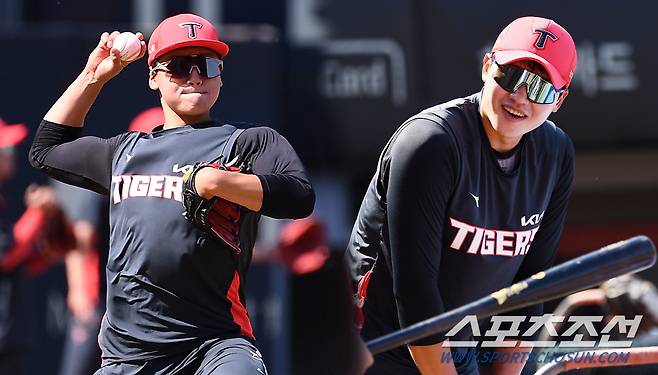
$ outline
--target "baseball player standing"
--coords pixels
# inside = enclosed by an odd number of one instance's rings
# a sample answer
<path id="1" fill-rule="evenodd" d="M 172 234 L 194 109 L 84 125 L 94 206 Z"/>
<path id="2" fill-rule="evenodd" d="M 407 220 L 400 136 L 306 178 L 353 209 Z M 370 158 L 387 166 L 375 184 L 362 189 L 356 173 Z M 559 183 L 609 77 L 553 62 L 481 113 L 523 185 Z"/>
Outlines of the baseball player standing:
<path id="1" fill-rule="evenodd" d="M 513 21 L 499 35 L 490 53 L 484 54 L 482 70 L 483 89 L 478 93 L 431 107 L 410 118 L 395 132 L 380 156 L 376 172 L 368 188 L 353 229 L 347 252 L 356 289 L 356 302 L 363 312 L 362 336 L 369 340 L 458 307 L 547 268 L 552 265 L 561 236 L 574 176 L 574 151 L 569 137 L 547 118 L 564 103 L 577 61 L 575 44 L 568 32 L 554 21 L 536 17 L 523 17 Z M 472 356 L 463 356 L 469 360 L 450 360 L 450 348 L 442 345 L 449 342 L 444 334 L 437 334 L 376 356 L 375 363 L 367 374 L 478 374 L 478 368 Z M 494 373 L 519 374 L 523 367 L 523 361 L 493 364 Z M 519 310 L 514 315 L 542 315 L 542 305 Z M 530 348 L 497 348 L 498 351 L 521 352 Z M 465 354 L 474 348 L 451 348 Z M 459 342 L 471 339 L 469 331 L 465 337 L 455 337 Z"/>
<path id="2" fill-rule="evenodd" d="M 238 130 L 230 125 L 220 125 L 210 119 L 210 110 L 218 98 L 222 82 L 222 69 L 229 47 L 218 39 L 213 25 L 203 18 L 190 14 L 182 14 L 166 19 L 155 29 L 148 43 L 149 87 L 159 93 L 166 121 L 151 133 L 130 132 L 107 139 L 80 136 L 85 117 L 103 86 L 127 65 L 112 44 L 119 32 L 104 33 L 82 72 L 45 115 L 30 151 L 32 165 L 61 181 L 109 195 L 110 217 L 110 250 L 107 268 L 107 312 L 103 319 L 99 341 L 102 351 L 102 366 L 95 374 L 265 374 L 266 370 L 258 351 L 245 305 L 244 286 L 260 215 L 282 218 L 301 218 L 310 214 L 314 204 L 314 193 L 301 162 L 288 142 L 272 129 L 263 127 Z M 142 56 L 147 49 L 142 41 Z M 218 161 L 210 164 L 198 164 L 205 161 Z"/>

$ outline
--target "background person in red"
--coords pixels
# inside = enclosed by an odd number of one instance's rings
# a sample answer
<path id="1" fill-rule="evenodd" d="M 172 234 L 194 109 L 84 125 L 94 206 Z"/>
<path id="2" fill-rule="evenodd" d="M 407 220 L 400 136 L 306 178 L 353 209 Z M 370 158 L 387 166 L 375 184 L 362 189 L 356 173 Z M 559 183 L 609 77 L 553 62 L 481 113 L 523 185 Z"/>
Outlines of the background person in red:
<path id="1" fill-rule="evenodd" d="M 60 259 L 63 254 L 73 243 L 72 233 L 66 219 L 58 208 L 53 191 L 48 187 L 32 185 L 26 190 L 24 198 L 27 209 L 16 223 L 12 225 L 8 222 L 4 214 L 9 199 L 22 199 L 17 197 L 4 197 L 1 189 L 11 178 L 15 171 L 15 147 L 26 139 L 28 133 L 27 128 L 22 124 L 9 125 L 0 118 L 0 374 L 24 374 L 28 344 L 27 340 L 30 314 L 26 309 L 26 298 L 24 290 L 24 277 L 42 272 Z"/>

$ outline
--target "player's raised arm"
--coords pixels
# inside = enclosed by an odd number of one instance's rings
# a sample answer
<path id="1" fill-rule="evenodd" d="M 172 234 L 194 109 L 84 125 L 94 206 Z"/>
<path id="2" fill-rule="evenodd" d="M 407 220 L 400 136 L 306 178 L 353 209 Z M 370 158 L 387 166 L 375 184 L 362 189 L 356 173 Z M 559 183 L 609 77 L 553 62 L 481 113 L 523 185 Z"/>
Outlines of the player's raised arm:
<path id="1" fill-rule="evenodd" d="M 111 173 L 111 162 L 114 149 L 125 137 L 121 136 L 109 139 L 103 139 L 95 137 L 82 137 L 81 129 L 87 114 L 105 83 L 118 74 L 125 66 L 143 56 L 146 50 L 142 34 L 120 33 L 116 31 L 111 33 L 104 32 L 101 36 L 99 42 L 91 53 L 83 70 L 47 112 L 37 132 L 30 151 L 29 158 L 31 164 L 54 178 L 66 183 L 89 189 L 104 194 L 108 192 Z"/>
<path id="2" fill-rule="evenodd" d="M 44 116 L 45 121 L 77 127 L 82 127 L 85 118 L 89 110 L 95 101 L 104 84 L 119 73 L 125 66 L 143 56 L 146 50 L 142 34 L 138 32 L 136 36 L 140 42 L 140 50 L 137 58 L 126 60 L 131 55 L 126 55 L 124 50 L 114 47 L 114 40 L 121 34 L 117 30 L 111 33 L 103 32 L 97 45 L 91 53 L 83 70 Z"/>

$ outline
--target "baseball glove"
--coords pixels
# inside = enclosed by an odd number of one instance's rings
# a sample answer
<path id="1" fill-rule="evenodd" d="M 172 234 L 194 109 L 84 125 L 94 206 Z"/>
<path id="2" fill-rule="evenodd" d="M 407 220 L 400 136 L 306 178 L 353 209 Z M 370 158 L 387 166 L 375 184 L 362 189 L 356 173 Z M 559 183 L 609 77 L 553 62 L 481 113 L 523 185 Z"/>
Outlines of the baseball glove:
<path id="1" fill-rule="evenodd" d="M 222 170 L 234 172 L 249 173 L 249 168 L 228 166 L 218 163 L 199 162 L 195 164 L 192 169 L 183 176 L 183 204 L 185 209 L 184 216 L 187 220 L 200 228 L 205 234 L 209 234 L 213 237 L 230 248 L 237 254 L 241 252 L 239 235 L 240 227 L 240 206 L 236 204 L 218 197 L 214 197 L 206 199 L 200 196 L 196 190 L 195 185 L 195 178 L 198 172 L 204 168 L 214 168 Z"/>

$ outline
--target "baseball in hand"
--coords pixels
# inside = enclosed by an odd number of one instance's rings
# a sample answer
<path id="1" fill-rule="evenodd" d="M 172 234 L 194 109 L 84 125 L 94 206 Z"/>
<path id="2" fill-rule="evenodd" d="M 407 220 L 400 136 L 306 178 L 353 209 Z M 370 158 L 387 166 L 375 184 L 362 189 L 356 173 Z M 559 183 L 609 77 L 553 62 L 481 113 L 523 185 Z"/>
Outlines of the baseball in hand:
<path id="1" fill-rule="evenodd" d="M 112 48 L 120 51 L 120 56 L 121 60 L 126 61 L 132 61 L 136 59 L 139 55 L 141 50 L 141 41 L 134 33 L 130 32 L 122 32 L 113 40 Z"/>

